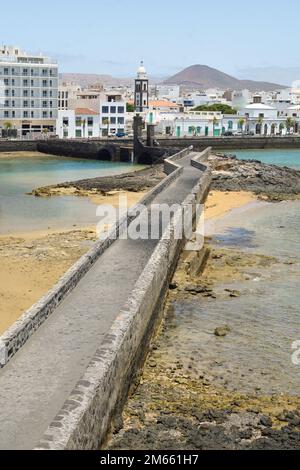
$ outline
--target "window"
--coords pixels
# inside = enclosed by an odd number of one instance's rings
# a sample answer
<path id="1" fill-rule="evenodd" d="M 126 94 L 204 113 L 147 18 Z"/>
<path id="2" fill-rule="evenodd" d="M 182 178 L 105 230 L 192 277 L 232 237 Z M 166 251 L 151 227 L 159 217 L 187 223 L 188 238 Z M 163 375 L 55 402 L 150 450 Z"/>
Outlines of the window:
<path id="1" fill-rule="evenodd" d="M 23 86 L 26 87 L 28 86 L 28 80 L 26 79 L 27 80 L 23 80 Z"/>
<path id="2" fill-rule="evenodd" d="M 47 69 L 43 69 L 42 71 L 42 75 L 45 76 L 47 76 L 47 71 L 48 73 Z"/>
<path id="3" fill-rule="evenodd" d="M 64 126 L 68 127 L 69 125 L 69 118 L 67 117 L 63 117 L 63 126 Z"/>
<path id="4" fill-rule="evenodd" d="M 4 105 L 5 107 L 9 107 L 9 100 L 5 100 Z"/>
<path id="5" fill-rule="evenodd" d="M 12 103 L 12 107 L 15 107 L 15 101 L 13 99 Z"/>
<path id="6" fill-rule="evenodd" d="M 45 87 L 47 87 L 47 82 L 48 84 L 47 80 L 43 80 L 42 82 L 42 86 Z"/>
<path id="7" fill-rule="evenodd" d="M 31 107 L 34 108 L 35 106 L 35 102 L 33 101 L 31 101 Z"/>
<path id="8" fill-rule="evenodd" d="M 28 118 L 28 111 L 24 111 L 23 113 L 23 117 L 26 118 Z"/>
<path id="9" fill-rule="evenodd" d="M 26 100 L 27 101 L 23 101 L 23 107 L 26 108 L 28 107 L 28 101 Z"/>
<path id="10" fill-rule="evenodd" d="M 122 106 L 119 106 L 118 109 L 118 114 L 124 114 L 125 110 L 126 109 Z"/>
<path id="11" fill-rule="evenodd" d="M 28 69 L 23 69 L 23 76 L 28 76 Z"/>
<path id="12" fill-rule="evenodd" d="M 89 117 L 87 122 L 88 124 L 88 126 L 93 126 L 93 118 L 91 117 Z"/>
<path id="13" fill-rule="evenodd" d="M 4 79 L 4 85 L 8 86 L 9 84 L 9 80 L 8 79 Z"/>
<path id="14" fill-rule="evenodd" d="M 102 113 L 104 114 L 108 114 L 109 112 L 109 107 L 107 106 L 102 106 Z"/>
<path id="15" fill-rule="evenodd" d="M 124 118 L 122 117 L 118 117 L 118 124 L 124 124 Z"/>
<path id="16" fill-rule="evenodd" d="M 82 123 L 82 121 L 80 117 L 76 117 L 76 127 L 81 127 Z"/>
<path id="17" fill-rule="evenodd" d="M 111 106 L 110 111 L 112 114 L 116 113 L 116 106 Z"/>
<path id="18" fill-rule="evenodd" d="M 48 92 L 46 91 L 48 90 L 43 90 L 43 97 L 47 97 Z"/>
<path id="19" fill-rule="evenodd" d="M 54 117 L 53 116 L 53 112 L 51 110 L 49 114 L 50 118 Z"/>
<path id="20" fill-rule="evenodd" d="M 76 138 L 81 138 L 82 137 L 82 133 L 80 129 L 78 130 L 77 128 L 76 133 Z"/>
<path id="21" fill-rule="evenodd" d="M 34 84 L 34 80 L 31 80 L 31 85 L 33 88 Z"/>
<path id="22" fill-rule="evenodd" d="M 5 96 L 9 96 L 9 90 L 5 90 Z"/>
<path id="23" fill-rule="evenodd" d="M 43 101 L 42 103 L 42 107 L 45 108 L 47 108 L 47 101 Z"/>
<path id="24" fill-rule="evenodd" d="M 28 90 L 23 90 L 23 95 L 24 97 L 28 97 Z"/>
<path id="25" fill-rule="evenodd" d="M 12 90 L 11 93 L 14 98 L 15 95 L 15 90 Z"/>
<path id="26" fill-rule="evenodd" d="M 93 131 L 91 130 L 88 131 L 88 136 L 91 137 L 93 136 Z"/>
<path id="27" fill-rule="evenodd" d="M 13 109 L 12 113 L 12 117 L 15 118 L 15 111 Z"/>
<path id="28" fill-rule="evenodd" d="M 34 111 L 31 111 L 31 118 L 34 118 Z"/>
<path id="29" fill-rule="evenodd" d="M 116 118 L 115 117 L 111 117 L 110 119 L 110 123 L 112 124 L 116 124 Z"/>
<path id="30" fill-rule="evenodd" d="M 8 68 L 4 68 L 4 75 L 9 75 L 9 69 Z"/>
<path id="31" fill-rule="evenodd" d="M 12 79 L 12 86 L 15 86 L 15 79 Z"/>
<path id="32" fill-rule="evenodd" d="M 68 137 L 68 130 L 64 129 L 63 133 L 63 137 L 66 138 Z"/>
<path id="33" fill-rule="evenodd" d="M 102 124 L 104 125 L 108 125 L 107 119 L 109 118 L 104 118 L 103 116 L 102 120 Z"/>
<path id="34" fill-rule="evenodd" d="M 9 117 L 9 111 L 4 111 L 4 117 L 7 118 Z"/>
<path id="35" fill-rule="evenodd" d="M 228 121 L 228 129 L 231 130 L 233 129 L 233 121 Z"/>

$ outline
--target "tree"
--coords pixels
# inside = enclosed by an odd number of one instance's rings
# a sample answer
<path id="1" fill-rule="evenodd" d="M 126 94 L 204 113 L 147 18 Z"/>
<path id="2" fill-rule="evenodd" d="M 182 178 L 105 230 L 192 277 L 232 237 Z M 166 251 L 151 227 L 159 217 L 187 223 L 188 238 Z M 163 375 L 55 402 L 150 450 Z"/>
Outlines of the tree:
<path id="1" fill-rule="evenodd" d="M 134 110 L 134 105 L 129 103 L 127 103 L 126 106 L 126 111 L 129 113 L 134 112 L 135 108 Z"/>
<path id="2" fill-rule="evenodd" d="M 4 123 L 4 129 L 8 130 L 12 129 L 13 126 L 11 122 L 8 121 Z"/>
<path id="3" fill-rule="evenodd" d="M 291 131 L 289 130 L 294 129 L 295 125 L 295 120 L 293 118 L 289 117 L 288 117 L 286 121 L 286 126 L 288 131 Z"/>
<path id="4" fill-rule="evenodd" d="M 223 114 L 232 114 L 236 115 L 237 114 L 237 110 L 226 104 L 218 103 L 217 104 L 209 105 L 204 105 L 198 106 L 193 109 L 193 111 L 211 111 L 220 112 Z"/>
<path id="5" fill-rule="evenodd" d="M 245 122 L 245 119 L 244 118 L 240 118 L 238 121 L 238 125 L 241 130 L 243 131 Z"/>
<path id="6" fill-rule="evenodd" d="M 103 117 L 102 123 L 105 125 L 107 125 L 107 137 L 109 134 L 109 127 L 110 121 L 108 117 L 104 118 Z"/>
<path id="7" fill-rule="evenodd" d="M 282 134 L 282 132 L 285 127 L 285 123 L 281 122 L 279 126 L 280 133 Z"/>

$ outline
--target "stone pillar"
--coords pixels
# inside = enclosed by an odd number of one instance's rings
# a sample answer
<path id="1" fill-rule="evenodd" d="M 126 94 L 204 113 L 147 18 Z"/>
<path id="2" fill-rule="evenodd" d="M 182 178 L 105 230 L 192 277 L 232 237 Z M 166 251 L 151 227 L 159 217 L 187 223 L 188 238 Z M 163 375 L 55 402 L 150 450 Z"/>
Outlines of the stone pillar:
<path id="1" fill-rule="evenodd" d="M 145 144 L 149 147 L 153 147 L 154 146 L 155 132 L 155 125 L 153 124 L 148 124 L 147 127 L 147 144 Z"/>
<path id="2" fill-rule="evenodd" d="M 140 140 L 142 136 L 143 122 L 142 116 L 138 114 L 134 116 L 133 123 L 134 143 L 133 141 L 134 153 L 134 163 L 138 163 L 139 154 L 141 146 L 141 142 Z"/>

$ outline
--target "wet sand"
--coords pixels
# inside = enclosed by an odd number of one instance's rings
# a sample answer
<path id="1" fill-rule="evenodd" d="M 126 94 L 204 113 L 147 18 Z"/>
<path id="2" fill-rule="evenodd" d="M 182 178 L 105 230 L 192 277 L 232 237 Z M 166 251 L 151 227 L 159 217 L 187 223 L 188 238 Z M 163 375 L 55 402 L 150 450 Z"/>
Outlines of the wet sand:
<path id="1" fill-rule="evenodd" d="M 239 208 L 251 202 L 257 201 L 258 199 L 256 195 L 250 192 L 246 191 L 234 191 L 230 192 L 216 191 L 211 191 L 208 196 L 205 206 L 205 215 L 206 219 L 209 219 L 223 216 L 224 215 L 233 209 Z"/>
<path id="2" fill-rule="evenodd" d="M 74 229 L 52 230 L 4 235 L 0 235 L 0 334 L 7 330 L 22 314 L 42 297 L 78 259 L 90 249 L 97 238 L 96 227 L 87 227 Z M 115 207 L 119 206 L 120 197 L 126 198 L 128 207 L 132 207 L 144 196 L 145 192 L 134 193 L 117 191 L 103 195 L 93 192 L 87 192 L 79 196 L 89 197 L 93 203 L 99 205 L 108 204 Z"/>

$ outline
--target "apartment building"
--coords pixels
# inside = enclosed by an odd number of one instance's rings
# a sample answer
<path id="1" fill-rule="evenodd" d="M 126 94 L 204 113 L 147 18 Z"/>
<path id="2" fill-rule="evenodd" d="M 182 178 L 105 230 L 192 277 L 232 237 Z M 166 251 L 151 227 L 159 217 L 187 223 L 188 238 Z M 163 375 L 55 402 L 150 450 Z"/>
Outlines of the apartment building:
<path id="1" fill-rule="evenodd" d="M 49 58 L 41 55 L 31 55 L 21 50 L 17 47 L 8 46 L 4 46 L 0 48 L 0 129 L 11 128 L 16 130 L 19 136 L 32 135 L 43 132 L 55 132 L 55 126 L 58 110 L 58 64 Z"/>
<path id="2" fill-rule="evenodd" d="M 60 139 L 77 138 L 95 138 L 100 137 L 100 122 L 99 113 L 94 111 L 93 109 L 83 108 L 77 108 L 74 110 L 58 110 L 58 117 L 56 126 L 57 128 L 57 134 Z"/>
<path id="3" fill-rule="evenodd" d="M 60 110 L 64 110 L 73 109 L 71 104 L 77 100 L 77 95 L 82 91 L 81 86 L 73 82 L 63 82 L 59 84 L 58 93 L 58 109 Z"/>
<path id="4" fill-rule="evenodd" d="M 124 133 L 126 128 L 126 102 L 121 94 L 111 93 L 103 93 L 100 98 L 100 131 L 101 137 L 105 137 L 110 135 L 114 135 L 118 133 Z"/>

